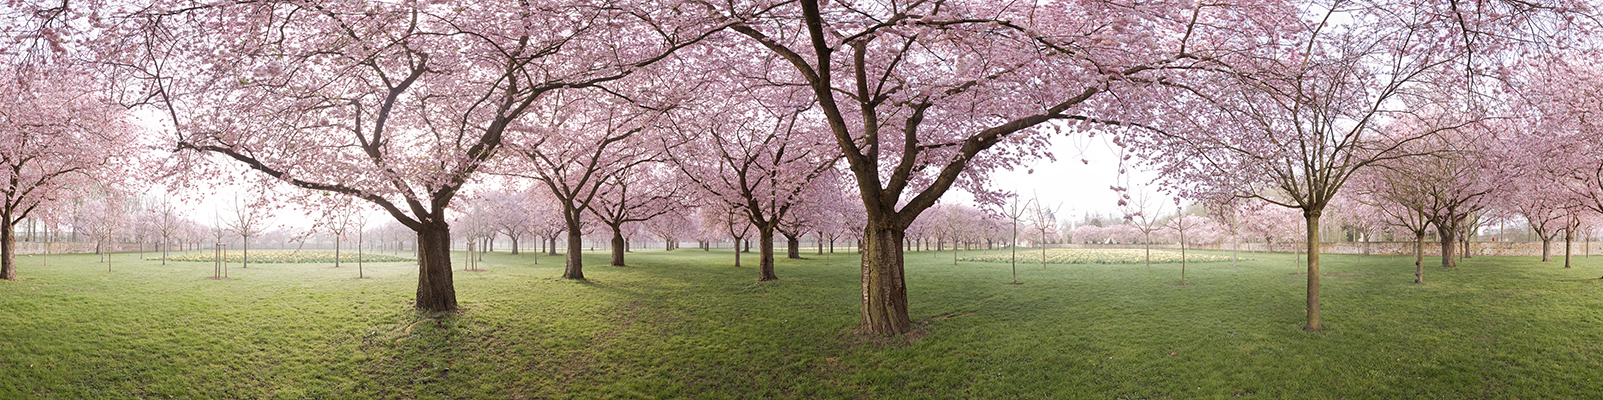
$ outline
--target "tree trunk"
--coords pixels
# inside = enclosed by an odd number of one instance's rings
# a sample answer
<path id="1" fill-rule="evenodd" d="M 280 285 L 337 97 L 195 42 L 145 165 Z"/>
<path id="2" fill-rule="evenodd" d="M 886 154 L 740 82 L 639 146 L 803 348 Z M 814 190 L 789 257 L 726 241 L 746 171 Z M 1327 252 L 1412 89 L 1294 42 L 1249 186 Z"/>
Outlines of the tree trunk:
<path id="1" fill-rule="evenodd" d="M 1319 301 L 1319 252 L 1318 245 L 1320 241 L 1319 226 L 1319 220 L 1322 210 L 1305 210 L 1304 214 L 1307 227 L 1307 250 L 1308 254 L 1307 261 L 1307 324 L 1303 330 L 1308 331 L 1322 331 L 1322 325 L 1320 320 Z"/>
<path id="2" fill-rule="evenodd" d="M 611 266 L 616 266 L 618 267 L 625 266 L 624 254 L 626 250 L 626 243 L 621 233 L 621 225 L 610 226 L 612 231 L 611 246 L 611 251 L 612 255 Z"/>
<path id="3" fill-rule="evenodd" d="M 784 234 L 787 240 L 787 258 L 792 259 L 801 259 L 799 252 L 799 235 L 795 236 Z"/>
<path id="4" fill-rule="evenodd" d="M 564 279 L 581 280 L 585 280 L 583 273 L 583 263 L 582 259 L 583 245 L 581 234 L 576 222 L 569 224 L 567 239 L 567 244 L 566 265 L 562 276 Z"/>
<path id="5" fill-rule="evenodd" d="M 552 235 L 552 236 L 548 238 L 548 243 L 547 247 L 548 251 L 548 255 L 554 256 L 558 254 L 556 248 L 557 239 L 556 235 Z"/>
<path id="6" fill-rule="evenodd" d="M 774 270 L 774 239 L 775 227 L 763 227 L 759 226 L 759 250 L 760 254 L 759 265 L 759 281 L 770 281 L 778 279 Z"/>
<path id="7" fill-rule="evenodd" d="M 1541 236 L 1542 245 L 1541 262 L 1551 262 L 1551 248 L 1552 236 Z"/>
<path id="8" fill-rule="evenodd" d="M 869 219 L 865 227 L 862 249 L 862 274 L 861 333 L 879 335 L 899 335 L 910 331 L 912 326 L 908 313 L 902 249 L 900 245 L 905 236 L 904 228 L 898 227 L 883 217 L 877 217 L 871 209 Z"/>
<path id="9" fill-rule="evenodd" d="M 13 219 L 10 213 L 0 214 L 0 279 L 11 280 L 17 280 L 17 276 L 15 256 L 15 239 Z"/>
<path id="10" fill-rule="evenodd" d="M 1180 243 L 1182 265 L 1180 282 L 1183 286 L 1185 283 L 1185 276 L 1187 264 L 1187 256 L 1183 226 L 1183 220 L 1178 220 L 1177 225 L 1179 228 Z"/>
<path id="11" fill-rule="evenodd" d="M 1437 228 L 1441 246 L 1442 268 L 1449 269 L 1456 267 L 1455 255 L 1456 257 L 1457 231 L 1456 226 L 1449 226 L 1443 229 L 1442 224 L 1438 223 Z M 1448 221 L 1447 225 L 1458 225 L 1452 221 Z"/>
<path id="12" fill-rule="evenodd" d="M 510 255 L 519 255 L 520 253 L 519 244 L 519 240 L 518 236 L 509 235 L 511 242 L 511 248 Z"/>
<path id="13" fill-rule="evenodd" d="M 341 240 L 336 236 L 335 245 L 335 254 L 334 267 L 336 268 L 340 267 L 340 260 Z"/>
<path id="14" fill-rule="evenodd" d="M 1564 265 L 1566 269 L 1572 268 L 1571 260 L 1573 237 L 1573 229 L 1565 229 L 1565 242 Z"/>
<path id="15" fill-rule="evenodd" d="M 733 251 L 735 256 L 735 260 L 734 267 L 741 267 L 741 253 L 740 249 L 742 238 L 736 237 L 733 244 Z"/>
<path id="16" fill-rule="evenodd" d="M 457 302 L 455 294 L 450 260 L 451 242 L 449 227 L 445 222 L 425 222 L 422 230 L 418 231 L 419 277 L 415 307 L 422 310 L 440 312 L 457 310 Z"/>
<path id="17" fill-rule="evenodd" d="M 1150 232 L 1145 234 L 1146 239 L 1143 244 L 1145 251 L 1145 256 L 1144 260 L 1145 264 L 1145 269 L 1150 271 Z M 1045 256 L 1043 251 L 1043 260 Z"/>
<path id="18" fill-rule="evenodd" d="M 1424 231 L 1423 230 L 1416 232 L 1415 239 L 1415 252 L 1416 258 L 1415 262 L 1416 268 L 1416 278 L 1415 283 L 1423 283 L 1423 255 L 1422 251 L 1424 236 Z"/>

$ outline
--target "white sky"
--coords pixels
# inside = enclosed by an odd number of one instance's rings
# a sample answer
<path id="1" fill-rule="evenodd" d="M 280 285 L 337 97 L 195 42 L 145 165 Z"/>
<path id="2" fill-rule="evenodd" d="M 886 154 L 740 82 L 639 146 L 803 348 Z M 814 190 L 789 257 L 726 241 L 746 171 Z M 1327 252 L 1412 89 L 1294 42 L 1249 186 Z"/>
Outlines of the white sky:
<path id="1" fill-rule="evenodd" d="M 1078 220 L 1085 214 L 1123 215 L 1117 206 L 1119 194 L 1110 189 L 1111 186 L 1125 186 L 1135 188 L 1145 186 L 1156 177 L 1155 173 L 1130 168 L 1125 176 L 1118 176 L 1118 149 L 1104 140 L 1104 134 L 1089 138 L 1083 133 L 1054 137 L 1051 149 L 1057 160 L 1040 159 L 1013 171 L 999 171 L 993 175 L 990 183 L 994 188 L 1016 192 L 1023 202 L 1035 197 L 1049 206 L 1062 205 L 1057 214 L 1063 220 Z M 946 201 L 971 202 L 972 195 L 955 190 L 947 194 Z"/>

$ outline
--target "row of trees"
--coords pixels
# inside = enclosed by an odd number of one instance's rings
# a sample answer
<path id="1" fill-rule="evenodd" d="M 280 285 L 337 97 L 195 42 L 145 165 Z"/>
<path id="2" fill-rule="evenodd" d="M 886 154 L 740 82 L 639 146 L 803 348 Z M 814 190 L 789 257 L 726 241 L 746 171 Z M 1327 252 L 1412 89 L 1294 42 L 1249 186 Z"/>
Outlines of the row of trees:
<path id="1" fill-rule="evenodd" d="M 160 115 L 156 130 L 108 129 L 126 117 L 85 125 L 78 112 L 39 112 L 46 125 L 74 121 L 73 130 L 116 138 L 61 141 L 44 149 L 144 140 L 176 153 L 161 158 L 163 170 L 216 176 L 218 162 L 245 166 L 279 183 L 311 190 L 288 200 L 322 205 L 349 197 L 378 208 L 417 235 L 420 272 L 416 306 L 434 312 L 457 308 L 450 266 L 450 210 L 472 186 L 498 175 L 544 187 L 556 201 L 570 246 L 564 278 L 584 279 L 578 248 L 586 212 L 617 233 L 623 223 L 650 219 L 631 206 L 643 186 L 678 185 L 750 222 L 764 248 L 817 187 L 839 182 L 862 212 L 862 327 L 867 334 L 898 334 L 910 331 L 902 257 L 909 229 L 954 187 L 976 194 L 979 204 L 1000 205 L 1007 196 L 985 186 L 989 172 L 1045 155 L 1047 139 L 1061 132 L 1114 135 L 1116 142 L 1155 167 L 1183 197 L 1222 204 L 1250 197 L 1302 211 L 1309 245 L 1320 242 L 1320 217 L 1345 186 L 1381 164 L 1440 153 L 1414 149 L 1434 137 L 1497 120 L 1515 110 L 1522 76 L 1546 70 L 1528 55 L 1578 59 L 1596 25 L 1586 1 L 1339 0 L 1230 2 L 1072 0 L 1056 2 L 759 0 L 734 2 L 586 0 L 536 5 L 516 1 L 378 3 L 360 0 L 241 2 L 147 1 L 123 2 L 13 2 L 3 10 L 16 81 L 49 88 L 14 92 L 43 94 L 70 87 L 109 116 L 119 105 Z M 1309 248 L 1307 330 L 1319 330 L 1317 248 Z M 9 228 L 28 208 L 27 193 L 8 198 L 2 214 Z M 1596 105 L 1562 92 L 1552 104 Z M 772 278 L 771 251 L 763 251 L 761 279 Z M 90 85 L 58 84 L 51 76 L 83 77 Z M 670 173 L 688 176 L 689 182 L 657 179 Z M 15 130 L 37 132 L 32 123 L 15 123 Z"/>

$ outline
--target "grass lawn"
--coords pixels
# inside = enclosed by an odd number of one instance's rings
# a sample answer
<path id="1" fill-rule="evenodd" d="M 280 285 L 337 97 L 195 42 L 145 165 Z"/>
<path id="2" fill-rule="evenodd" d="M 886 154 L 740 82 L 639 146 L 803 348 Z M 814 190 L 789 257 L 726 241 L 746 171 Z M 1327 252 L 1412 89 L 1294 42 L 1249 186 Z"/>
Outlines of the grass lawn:
<path id="1" fill-rule="evenodd" d="M 1302 332 L 1304 278 L 1292 255 L 1244 254 L 1250 261 L 1189 264 L 1187 286 L 1176 286 L 1180 265 L 1019 265 L 1020 285 L 1011 285 L 1007 263 L 953 262 L 951 252 L 907 254 L 911 314 L 925 323 L 914 340 L 866 341 L 849 333 L 858 322 L 859 272 L 855 253 L 778 262 L 779 282 L 755 283 L 754 255 L 735 269 L 730 251 L 631 252 L 629 267 L 610 267 L 602 250 L 587 254 L 587 283 L 560 280 L 561 257 L 491 253 L 481 265 L 489 271 L 454 274 L 462 313 L 431 317 L 411 310 L 417 267 L 404 262 L 365 265 L 370 279 L 356 279 L 355 264 L 262 264 L 231 271 L 232 280 L 213 280 L 211 263 L 168 263 L 118 253 L 109 273 L 95 255 L 19 257 L 21 281 L 0 282 L 0 398 L 271 398 L 275 399 L 614 398 L 1072 398 L 1117 399 L 1267 398 L 1603 398 L 1603 280 L 1603 259 L 1580 259 L 1575 270 L 1525 257 L 1476 257 L 1454 270 L 1427 268 L 1426 285 L 1413 285 L 1410 256 L 1324 256 L 1325 333 Z"/>

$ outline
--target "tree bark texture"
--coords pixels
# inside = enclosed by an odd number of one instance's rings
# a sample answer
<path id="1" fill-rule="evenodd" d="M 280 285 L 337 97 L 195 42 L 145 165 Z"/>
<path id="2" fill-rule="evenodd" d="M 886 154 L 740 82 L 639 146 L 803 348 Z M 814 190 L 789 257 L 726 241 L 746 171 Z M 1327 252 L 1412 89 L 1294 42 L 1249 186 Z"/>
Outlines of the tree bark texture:
<path id="1" fill-rule="evenodd" d="M 1451 226 L 1444 228 L 1439 224 L 1437 229 L 1440 240 L 1442 263 L 1442 268 L 1449 269 L 1456 267 L 1455 255 L 1456 257 L 1457 231 L 1456 227 Z"/>
<path id="2" fill-rule="evenodd" d="M 0 279 L 11 280 L 17 280 L 17 274 L 15 256 L 15 240 L 13 218 L 9 214 L 0 216 Z"/>
<path id="3" fill-rule="evenodd" d="M 624 254 L 626 250 L 626 243 L 621 233 L 621 226 L 611 226 L 612 233 L 611 244 L 611 256 L 612 254 L 611 266 L 625 266 Z"/>
<path id="4" fill-rule="evenodd" d="M 583 273 L 583 265 L 582 254 L 583 248 L 582 237 L 574 223 L 570 225 L 568 232 L 566 262 L 563 274 L 563 279 L 581 280 L 585 280 Z"/>
<path id="5" fill-rule="evenodd" d="M 903 251 L 900 245 L 905 237 L 904 229 L 871 215 L 865 230 L 862 252 L 862 274 L 861 333 L 883 335 L 898 335 L 910 331 L 912 325 L 909 317 L 905 283 Z"/>
<path id="6" fill-rule="evenodd" d="M 759 227 L 759 250 L 760 254 L 759 267 L 759 281 L 770 281 L 778 279 L 775 273 L 774 266 L 775 261 L 774 256 L 774 239 L 775 229 L 771 226 L 767 227 Z"/>
<path id="7" fill-rule="evenodd" d="M 787 242 L 787 258 L 792 259 L 801 259 L 799 252 L 799 236 L 785 235 Z"/>
<path id="8" fill-rule="evenodd" d="M 424 222 L 422 230 L 418 231 L 419 277 L 415 307 L 419 309 L 438 312 L 457 310 L 457 301 L 454 290 L 450 256 L 451 242 L 449 227 L 445 222 Z"/>
<path id="9" fill-rule="evenodd" d="M 1542 237 L 1542 245 L 1541 262 L 1551 262 L 1551 251 L 1552 237 Z"/>
<path id="10" fill-rule="evenodd" d="M 1322 210 L 1304 210 L 1307 232 L 1307 306 L 1307 324 L 1303 330 L 1308 331 L 1319 331 L 1323 329 L 1320 318 L 1319 299 L 1319 251 L 1318 244 L 1320 243 L 1319 220 Z"/>

